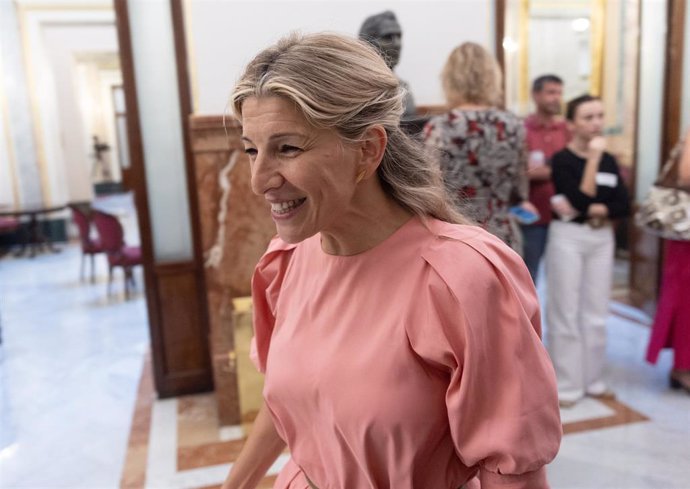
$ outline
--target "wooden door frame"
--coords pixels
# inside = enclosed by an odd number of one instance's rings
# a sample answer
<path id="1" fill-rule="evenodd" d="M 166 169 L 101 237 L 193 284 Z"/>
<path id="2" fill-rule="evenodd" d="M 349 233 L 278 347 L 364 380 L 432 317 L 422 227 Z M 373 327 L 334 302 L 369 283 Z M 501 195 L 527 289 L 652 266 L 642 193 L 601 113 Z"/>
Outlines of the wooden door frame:
<path id="1" fill-rule="evenodd" d="M 132 189 L 135 196 L 144 265 L 144 273 L 155 386 L 160 398 L 213 390 L 213 381 L 208 340 L 209 325 L 199 223 L 197 216 L 197 190 L 193 170 L 189 136 L 188 117 L 191 112 L 191 101 L 187 71 L 187 56 L 185 47 L 181 0 L 171 0 L 171 20 L 175 45 L 176 65 L 189 204 L 190 228 L 192 233 L 193 255 L 192 259 L 175 262 L 157 263 L 155 259 L 143 146 L 129 17 L 128 0 L 114 0 L 115 11 L 126 107 Z"/>
<path id="2" fill-rule="evenodd" d="M 664 62 L 664 72 L 661 129 L 661 141 L 659 147 L 659 171 L 667 158 L 680 136 L 683 64 L 683 46 L 687 0 L 668 0 Z M 631 303 L 651 315 L 655 313 L 658 294 L 661 282 L 664 250 L 660 239 L 645 233 L 638 229 L 631 228 L 630 248 L 631 252 L 629 283 Z M 644 266 L 645 257 L 653 257 L 650 265 Z M 644 256 L 640 257 L 636 250 L 643 250 Z M 633 189 L 636 189 L 636 177 L 633 182 Z"/>

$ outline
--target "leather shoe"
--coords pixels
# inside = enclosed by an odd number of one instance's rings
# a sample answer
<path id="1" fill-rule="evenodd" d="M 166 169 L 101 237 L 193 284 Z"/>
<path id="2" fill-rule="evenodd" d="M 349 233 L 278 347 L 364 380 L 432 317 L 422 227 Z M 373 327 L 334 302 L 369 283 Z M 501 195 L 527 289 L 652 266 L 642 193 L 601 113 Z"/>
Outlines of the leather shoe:
<path id="1" fill-rule="evenodd" d="M 690 371 L 672 370 L 670 374 L 669 381 L 671 389 L 681 389 L 685 390 L 690 395 Z"/>
<path id="2" fill-rule="evenodd" d="M 600 400 L 615 400 L 616 396 L 615 392 L 608 388 L 603 391 L 604 392 L 598 393 L 588 393 L 586 394 L 588 397 Z"/>
<path id="3" fill-rule="evenodd" d="M 559 399 L 559 407 L 564 408 L 570 408 L 574 407 L 577 403 L 577 400 L 569 400 Z"/>

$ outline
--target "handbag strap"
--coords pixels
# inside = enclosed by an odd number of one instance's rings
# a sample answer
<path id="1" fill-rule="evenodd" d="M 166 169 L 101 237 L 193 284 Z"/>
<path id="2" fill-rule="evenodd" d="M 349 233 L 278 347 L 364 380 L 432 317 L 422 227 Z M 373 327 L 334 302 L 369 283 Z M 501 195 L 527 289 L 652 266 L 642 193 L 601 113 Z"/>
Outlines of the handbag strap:
<path id="1" fill-rule="evenodd" d="M 671 151 L 669 157 L 665 163 L 654 185 L 665 187 L 674 188 L 681 188 L 678 184 L 678 171 L 684 144 L 684 138 L 681 138 Z"/>

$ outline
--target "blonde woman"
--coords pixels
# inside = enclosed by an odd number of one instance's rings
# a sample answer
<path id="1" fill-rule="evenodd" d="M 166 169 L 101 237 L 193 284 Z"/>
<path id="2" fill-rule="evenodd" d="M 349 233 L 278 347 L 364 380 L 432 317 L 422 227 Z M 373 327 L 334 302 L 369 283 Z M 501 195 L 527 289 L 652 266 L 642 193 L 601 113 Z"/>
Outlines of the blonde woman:
<path id="1" fill-rule="evenodd" d="M 446 186 L 458 200 L 467 203 L 467 212 L 486 229 L 500 238 L 517 251 L 521 252 L 521 232 L 510 212 L 511 207 L 519 205 L 538 217 L 538 211 L 526 200 L 528 195 L 528 180 L 526 174 L 525 132 L 523 122 L 514 114 L 500 109 L 502 75 L 496 59 L 484 48 L 476 43 L 466 42 L 453 50 L 446 63 L 442 75 L 442 82 L 448 105 L 453 108 L 446 114 L 431 119 L 424 130 L 424 137 L 427 145 L 440 152 L 440 163 Z"/>
<path id="2" fill-rule="evenodd" d="M 267 198 L 278 233 L 256 268 L 252 283 L 256 365 L 265 373 L 264 402 L 244 448 L 224 484 L 224 489 L 254 488 L 287 445 L 291 458 L 274 483 L 274 488 L 334 488 L 459 489 L 478 474 L 483 488 L 548 488 L 544 466 L 556 455 L 561 434 L 554 373 L 540 340 L 539 308 L 526 266 L 501 241 L 475 226 L 468 226 L 445 196 L 438 168 L 426 162 L 424 148 L 403 133 L 399 125 L 404 95 L 398 80 L 375 50 L 361 41 L 336 35 L 291 36 L 259 53 L 247 67 L 232 95 L 232 107 L 242 123 L 242 139 L 251 164 L 252 191 Z"/>

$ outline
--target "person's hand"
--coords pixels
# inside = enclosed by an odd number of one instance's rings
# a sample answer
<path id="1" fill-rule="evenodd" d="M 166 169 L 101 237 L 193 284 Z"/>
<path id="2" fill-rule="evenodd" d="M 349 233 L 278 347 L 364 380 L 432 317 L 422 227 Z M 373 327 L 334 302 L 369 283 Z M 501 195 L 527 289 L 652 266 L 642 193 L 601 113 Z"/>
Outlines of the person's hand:
<path id="1" fill-rule="evenodd" d="M 544 151 L 535 150 L 530 152 L 528 158 L 528 169 L 531 170 L 545 166 L 546 163 Z"/>
<path id="2" fill-rule="evenodd" d="M 579 213 L 572 205 L 568 199 L 564 195 L 560 194 L 551 199 L 551 207 L 553 211 L 561 217 L 567 219 L 572 219 Z"/>
<path id="3" fill-rule="evenodd" d="M 540 214 L 537 208 L 530 202 L 526 200 L 519 204 L 519 206 L 523 209 L 536 215 L 540 215 Z"/>
<path id="4" fill-rule="evenodd" d="M 598 203 L 594 203 L 596 204 L 591 204 L 588 208 L 588 217 L 604 218 L 608 217 L 608 209 L 605 204 Z"/>
<path id="5" fill-rule="evenodd" d="M 607 144 L 606 139 L 602 136 L 596 136 L 590 140 L 588 145 L 588 149 L 592 152 L 599 154 L 603 153 L 606 149 Z"/>

